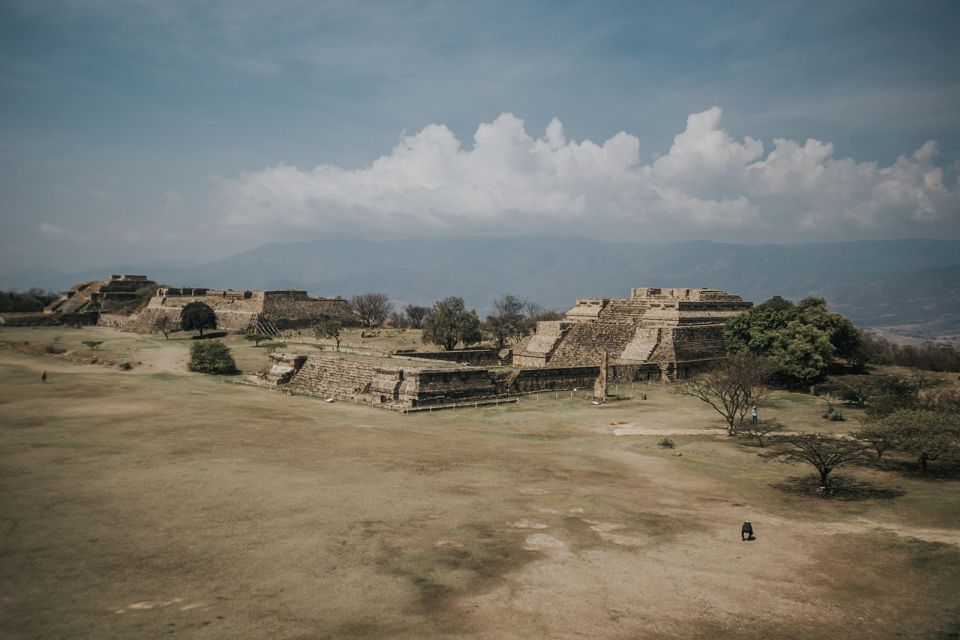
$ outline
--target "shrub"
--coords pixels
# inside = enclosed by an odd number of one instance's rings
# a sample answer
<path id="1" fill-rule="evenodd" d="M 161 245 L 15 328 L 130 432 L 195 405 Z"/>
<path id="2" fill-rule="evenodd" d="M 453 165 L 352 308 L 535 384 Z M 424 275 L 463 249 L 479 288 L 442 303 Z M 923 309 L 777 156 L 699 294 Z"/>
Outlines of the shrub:
<path id="1" fill-rule="evenodd" d="M 675 447 L 675 443 L 671 439 L 664 437 L 657 443 L 659 447 L 664 448 L 672 449 Z"/>
<path id="2" fill-rule="evenodd" d="M 191 358 L 188 366 L 189 370 L 203 373 L 229 375 L 238 373 L 239 371 L 228 347 L 218 340 L 209 342 L 196 342 L 191 345 Z"/>

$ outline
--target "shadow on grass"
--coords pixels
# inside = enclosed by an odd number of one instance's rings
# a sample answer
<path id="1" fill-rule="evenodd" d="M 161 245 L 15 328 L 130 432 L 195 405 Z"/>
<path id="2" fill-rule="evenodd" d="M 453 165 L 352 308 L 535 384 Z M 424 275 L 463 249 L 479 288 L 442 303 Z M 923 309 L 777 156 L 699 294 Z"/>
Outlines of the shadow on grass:
<path id="1" fill-rule="evenodd" d="M 920 464 L 916 459 L 908 458 L 885 458 L 881 461 L 874 461 L 870 466 L 875 468 L 923 479 L 936 480 L 960 480 L 960 459 L 940 459 L 929 462 L 926 474 L 922 474 Z"/>
<path id="2" fill-rule="evenodd" d="M 205 333 L 203 336 L 197 335 L 191 337 L 192 340 L 200 340 L 217 339 L 222 338 L 228 335 L 226 331 L 218 331 L 220 332 Z"/>
<path id="3" fill-rule="evenodd" d="M 870 482 L 843 475 L 834 475 L 831 479 L 831 486 L 827 492 L 821 492 L 819 476 L 815 475 L 794 476 L 781 483 L 774 483 L 770 485 L 779 490 L 796 495 L 807 497 L 815 497 L 848 501 L 852 501 L 872 499 L 893 499 L 904 495 L 905 491 L 899 487 L 883 487 Z"/>

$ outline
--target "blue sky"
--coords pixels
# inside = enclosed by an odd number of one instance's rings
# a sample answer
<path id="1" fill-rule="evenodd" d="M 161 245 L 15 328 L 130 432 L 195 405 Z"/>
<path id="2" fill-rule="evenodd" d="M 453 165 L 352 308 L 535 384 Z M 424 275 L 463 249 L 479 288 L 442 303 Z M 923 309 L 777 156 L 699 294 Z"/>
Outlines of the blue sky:
<path id="1" fill-rule="evenodd" d="M 781 3 L 575 2 L 91 2 L 5 2 L 0 9 L 0 271 L 39 264 L 77 268 L 134 260 L 205 260 L 276 241 L 340 234 L 380 237 L 435 234 L 565 232 L 629 239 L 714 238 L 736 242 L 960 236 L 957 172 L 960 150 L 959 2 L 785 2 Z"/>

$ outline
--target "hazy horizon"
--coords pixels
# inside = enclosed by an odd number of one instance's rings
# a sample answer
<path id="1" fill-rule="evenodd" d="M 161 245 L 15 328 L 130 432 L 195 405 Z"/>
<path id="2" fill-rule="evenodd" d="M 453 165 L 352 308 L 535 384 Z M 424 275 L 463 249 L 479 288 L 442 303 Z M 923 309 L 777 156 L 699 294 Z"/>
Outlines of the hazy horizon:
<path id="1" fill-rule="evenodd" d="M 328 238 L 483 237 L 552 233 L 608 240 L 651 241 L 709 240 L 748 245 L 909 238 L 960 238 L 960 81 L 955 72 L 960 46 L 953 34 L 960 10 L 954 2 L 849 2 L 840 6 L 794 2 L 758 8 L 749 3 L 649 6 L 579 3 L 363 3 L 105 3 L 7 3 L 0 10 L 0 85 L 4 94 L 0 226 L 0 274 L 41 266 L 72 272 L 112 264 L 215 260 L 274 242 Z"/>

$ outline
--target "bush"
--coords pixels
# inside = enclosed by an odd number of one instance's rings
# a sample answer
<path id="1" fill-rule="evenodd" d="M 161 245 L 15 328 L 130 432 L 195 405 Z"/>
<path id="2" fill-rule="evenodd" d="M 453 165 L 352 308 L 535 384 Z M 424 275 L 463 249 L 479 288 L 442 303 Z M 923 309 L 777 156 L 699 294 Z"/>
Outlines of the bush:
<path id="1" fill-rule="evenodd" d="M 190 371 L 213 374 L 230 375 L 240 373 L 228 347 L 218 340 L 209 342 L 196 342 L 191 345 L 191 357 L 188 367 Z"/>
<path id="2" fill-rule="evenodd" d="M 839 411 L 835 411 L 829 415 L 829 421 L 845 421 L 844 415 Z"/>
<path id="3" fill-rule="evenodd" d="M 675 443 L 671 439 L 664 437 L 657 443 L 659 447 L 664 448 L 672 449 L 675 447 Z"/>

